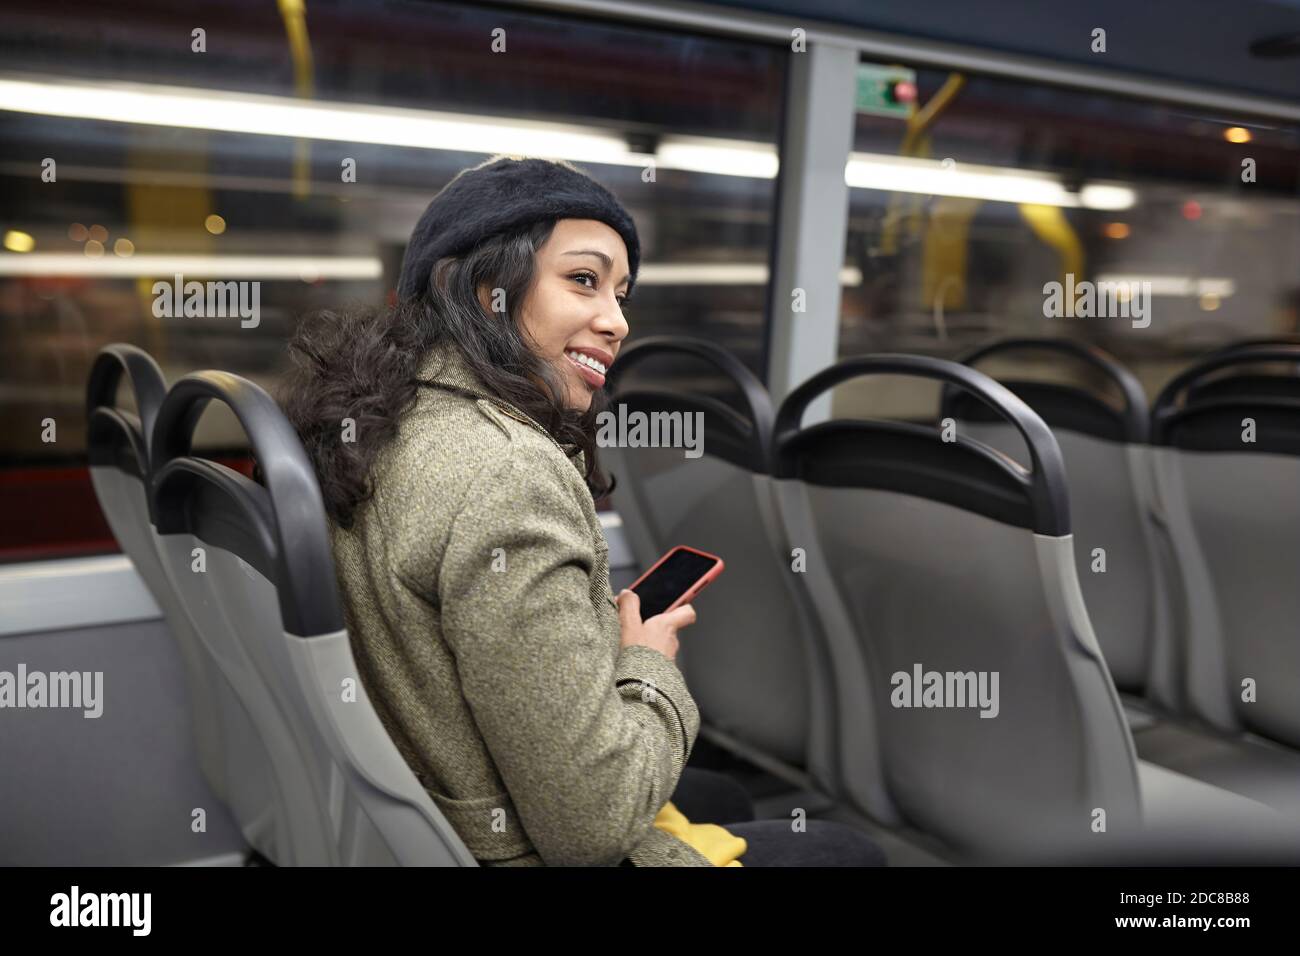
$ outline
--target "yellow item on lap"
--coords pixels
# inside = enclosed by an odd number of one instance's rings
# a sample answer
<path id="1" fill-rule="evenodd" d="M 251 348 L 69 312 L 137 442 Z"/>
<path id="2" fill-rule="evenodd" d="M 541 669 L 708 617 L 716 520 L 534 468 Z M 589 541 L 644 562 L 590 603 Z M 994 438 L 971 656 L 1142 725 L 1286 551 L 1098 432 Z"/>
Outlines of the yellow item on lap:
<path id="1" fill-rule="evenodd" d="M 676 837 L 691 846 L 708 859 L 715 866 L 743 866 L 739 859 L 747 850 L 747 844 L 745 840 L 730 833 L 720 825 L 705 823 L 692 823 L 669 801 L 661 808 L 654 821 L 655 827 Z"/>

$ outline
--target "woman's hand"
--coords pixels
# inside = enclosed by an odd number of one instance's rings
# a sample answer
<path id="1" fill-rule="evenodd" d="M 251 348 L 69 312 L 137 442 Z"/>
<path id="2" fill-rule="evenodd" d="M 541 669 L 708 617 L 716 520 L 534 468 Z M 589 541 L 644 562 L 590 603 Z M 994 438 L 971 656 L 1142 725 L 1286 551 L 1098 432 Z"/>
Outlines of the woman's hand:
<path id="1" fill-rule="evenodd" d="M 617 597 L 621 629 L 621 646 L 642 645 L 656 650 L 673 661 L 678 649 L 677 631 L 689 626 L 697 620 L 692 605 L 686 604 L 643 621 L 641 617 L 639 596 L 633 591 L 624 588 Z"/>

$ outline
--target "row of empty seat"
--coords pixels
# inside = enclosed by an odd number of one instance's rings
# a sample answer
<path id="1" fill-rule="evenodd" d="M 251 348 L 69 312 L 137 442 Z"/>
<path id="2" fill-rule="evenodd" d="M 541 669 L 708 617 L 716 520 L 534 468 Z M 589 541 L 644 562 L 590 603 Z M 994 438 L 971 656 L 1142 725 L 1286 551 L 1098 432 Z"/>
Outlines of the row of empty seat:
<path id="1" fill-rule="evenodd" d="M 1294 348 L 1257 348 L 1213 357 L 1178 377 L 1156 401 L 1154 423 L 1137 380 L 1105 354 L 1070 342 L 1018 339 L 976 352 L 966 365 L 910 355 L 848 358 L 801 385 L 775 411 L 757 379 L 729 354 L 707 343 L 663 338 L 626 348 L 611 373 L 613 400 L 639 412 L 701 413 L 705 422 L 704 456 L 694 460 L 671 448 L 605 448 L 620 482 L 615 501 L 639 563 L 645 564 L 674 544 L 687 543 L 721 554 L 729 564 L 684 640 L 679 660 L 708 725 L 725 739 L 808 773 L 818 785 L 884 825 L 914 827 L 975 858 L 1057 852 L 1163 851 L 1177 843 L 1221 853 L 1232 842 L 1206 843 L 1206 828 L 1232 833 L 1245 858 L 1270 844 L 1295 856 L 1294 823 L 1275 811 L 1295 809 L 1276 795 L 1298 783 L 1280 748 L 1241 736 L 1247 728 L 1285 743 L 1295 714 L 1284 684 L 1296 681 L 1294 631 L 1297 556 L 1280 545 L 1297 531 L 1297 459 L 1287 449 L 1292 400 L 1274 376 L 1226 399 L 1212 372 L 1300 358 Z M 1197 781 L 1193 766 L 1177 772 L 1140 758 L 1120 690 L 1162 716 L 1202 717 L 1203 697 L 1233 747 L 1265 755 L 1235 780 Z M 940 416 L 956 426 L 949 434 L 929 423 L 851 420 L 801 423 L 808 406 L 843 381 L 875 375 L 918 375 L 944 384 Z M 994 355 L 1032 349 L 1053 351 L 1088 366 L 1122 399 L 1111 404 L 1073 386 L 995 381 L 968 366 Z M 970 707 L 899 707 L 899 674 L 998 675 L 1000 700 L 993 720 Z M 635 387 L 633 370 L 661 357 L 709 361 L 743 396 L 735 408 L 708 394 Z M 1227 700 L 1245 670 L 1274 695 L 1269 708 Z M 1250 609 L 1238 620 L 1228 592 L 1262 559 L 1273 565 L 1251 583 Z M 1190 540 L 1216 552 L 1199 570 L 1182 559 Z M 1244 445 L 1241 419 L 1253 416 L 1267 439 Z M 1188 634 L 1188 621 L 1208 617 L 1212 638 Z M 1098 810 L 1105 810 L 1105 833 L 1130 836 L 1128 843 L 1099 839 Z M 1096 548 L 1105 549 L 1105 572 L 1092 572 Z"/>
<path id="2" fill-rule="evenodd" d="M 181 650 L 187 673 L 200 768 L 217 795 L 225 802 L 252 850 L 276 865 L 475 865 L 475 860 L 427 794 L 387 735 L 361 685 L 345 628 L 320 490 L 304 449 L 271 396 L 250 381 L 220 371 L 187 374 L 168 389 L 156 362 L 136 347 L 112 344 L 101 352 L 92 368 L 87 393 L 88 451 L 94 488 L 113 531 L 157 601 Z M 230 407 L 242 425 L 264 477 L 262 483 L 196 454 L 190 443 L 205 406 L 214 401 Z M 137 411 L 119 406 L 118 391 L 124 380 Z"/>
<path id="3" fill-rule="evenodd" d="M 1060 340 L 1009 340 L 978 350 L 966 359 L 969 364 L 999 355 L 1047 350 L 1064 352 L 1095 369 L 1123 400 L 1117 407 L 1070 385 L 1015 381 L 1008 385 L 1041 413 L 1056 433 L 1069 472 L 1077 562 L 1088 610 L 1115 683 L 1133 707 L 1161 720 L 1134 723 L 1139 754 L 1162 764 L 1300 816 L 1300 756 L 1289 749 L 1300 745 L 1300 710 L 1294 703 L 1300 680 L 1294 635 L 1300 627 L 1300 601 L 1292 584 L 1300 574 L 1300 553 L 1295 546 L 1300 528 L 1300 377 L 1296 373 L 1300 350 L 1292 343 L 1259 341 L 1212 355 L 1179 374 L 1161 391 L 1148 414 L 1142 389 L 1128 371 L 1100 351 Z M 975 435 L 1014 456 L 1015 437 L 994 425 L 975 424 Z M 1104 553 L 1106 571 L 1093 571 L 1099 549 Z M 958 401 L 940 413 L 966 414 Z"/>

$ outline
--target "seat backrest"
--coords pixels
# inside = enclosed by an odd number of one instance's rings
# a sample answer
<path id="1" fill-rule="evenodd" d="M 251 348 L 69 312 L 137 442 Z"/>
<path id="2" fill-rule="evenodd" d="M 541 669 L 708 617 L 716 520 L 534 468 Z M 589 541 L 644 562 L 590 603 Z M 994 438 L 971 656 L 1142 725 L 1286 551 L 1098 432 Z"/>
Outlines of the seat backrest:
<path id="1" fill-rule="evenodd" d="M 1252 349 L 1263 347 L 1300 347 L 1300 334 L 1294 333 L 1279 333 L 1277 334 L 1239 339 L 1217 350 L 1214 354 L 1238 350 L 1243 348 Z"/>
<path id="2" fill-rule="evenodd" d="M 1159 551 L 1150 515 L 1152 500 L 1147 401 L 1137 378 L 1104 351 L 1070 339 L 1016 338 L 989 343 L 965 356 L 962 363 L 973 367 L 991 358 L 1056 355 L 1097 374 L 1120 397 L 1119 407 L 1091 390 L 1056 382 L 997 379 L 1032 408 L 1053 431 L 1062 453 L 1068 478 L 1071 518 L 1080 582 L 1093 626 L 1115 684 L 1122 691 L 1151 695 L 1172 708 L 1176 701 L 1174 652 L 1165 570 L 1158 561 Z M 1021 454 L 1024 446 L 1016 430 L 971 395 L 949 386 L 942 393 L 940 418 L 953 418 L 966 433 L 1015 458 Z"/>
<path id="3" fill-rule="evenodd" d="M 1093 634 L 1075 568 L 1064 468 L 1053 433 L 1023 401 L 987 376 L 956 363 L 909 355 L 875 355 L 845 359 L 802 384 L 782 403 L 775 423 L 774 472 L 789 540 L 807 551 L 807 572 L 797 577 L 811 592 L 834 656 L 835 676 L 868 703 L 863 714 L 880 740 L 877 765 L 860 755 L 849 773 L 859 807 L 876 817 L 895 815 L 963 850 L 1012 854 L 1088 840 L 1096 809 L 1104 810 L 1108 833 L 1129 832 L 1140 823 L 1135 755 L 1118 698 Z M 900 422 L 835 420 L 801 427 L 809 403 L 844 380 L 881 374 L 917 376 L 951 384 L 976 396 L 1014 426 L 1026 445 L 1029 470 L 959 430 L 949 441 L 934 427 Z"/>
<path id="4" fill-rule="evenodd" d="M 1186 682 L 1189 706 L 1197 715 L 1225 731 L 1248 730 L 1293 746 L 1300 746 L 1300 715 L 1294 703 L 1300 693 L 1300 644 L 1295 637 L 1300 608 L 1300 377 L 1248 375 L 1239 371 L 1254 365 L 1283 363 L 1300 368 L 1300 347 L 1265 346 L 1222 351 L 1182 372 L 1164 388 L 1153 407 L 1152 439 L 1159 504 L 1172 533 L 1181 580 L 1183 640 L 1187 648 Z"/>
<path id="5" fill-rule="evenodd" d="M 237 693 L 258 729 L 273 776 L 270 788 L 255 781 L 233 780 L 232 810 L 245 829 L 268 834 L 263 853 L 279 865 L 474 865 L 475 861 L 411 771 L 388 736 L 362 687 L 344 624 L 320 490 L 305 451 L 272 397 L 251 382 L 223 372 L 200 372 L 176 381 L 159 411 L 153 439 L 153 500 L 170 580 L 183 597 L 199 635 Z M 242 425 L 265 476 L 265 486 L 192 453 L 192 432 L 205 406 L 213 400 L 228 405 Z"/>
<path id="6" fill-rule="evenodd" d="M 810 772 L 828 785 L 835 775 L 824 765 L 834 750 L 827 736 L 833 727 L 821 645 L 790 584 L 790 560 L 777 551 L 769 471 L 772 406 L 764 386 L 735 356 L 710 342 L 686 338 L 651 338 L 624 349 L 611 369 L 611 421 L 699 421 L 697 448 L 647 447 L 625 429 L 626 442 L 601 442 L 601 457 L 612 465 L 617 484 L 613 498 L 637 562 L 645 569 L 672 547 L 684 543 L 722 556 L 726 570 L 700 598 L 698 620 L 684 635 L 677 659 L 706 724 L 749 748 Z M 700 391 L 629 387 L 629 371 L 664 359 L 680 361 L 686 357 L 705 362 L 740 392 L 742 411 Z"/>
<path id="7" fill-rule="evenodd" d="M 1214 374 L 1199 376 L 1188 384 L 1183 399 L 1183 405 L 1198 405 L 1217 399 L 1254 397 L 1300 398 L 1300 363 L 1293 357 L 1287 360 L 1271 363 L 1275 369 L 1270 373 L 1265 370 L 1250 368 L 1254 363 L 1248 363 L 1243 371 L 1241 365 L 1230 365 L 1217 370 Z M 1215 356 L 1246 350 L 1257 350 L 1261 348 L 1279 348 L 1289 350 L 1300 348 L 1300 335 L 1278 335 L 1243 339 L 1210 353 Z"/>
<path id="8" fill-rule="evenodd" d="M 161 565 L 158 537 L 147 490 L 151 477 L 149 449 L 153 425 L 166 393 L 165 379 L 156 362 L 139 347 L 118 343 L 103 347 L 92 365 L 87 388 L 87 453 L 92 484 L 104 515 L 123 551 L 130 559 L 161 611 L 180 653 L 186 677 L 197 761 L 204 778 L 217 796 L 226 799 L 228 767 L 223 754 L 240 732 L 239 714 L 229 710 L 229 690 L 195 633 Z M 117 406 L 117 396 L 123 378 L 132 392 L 136 412 Z"/>

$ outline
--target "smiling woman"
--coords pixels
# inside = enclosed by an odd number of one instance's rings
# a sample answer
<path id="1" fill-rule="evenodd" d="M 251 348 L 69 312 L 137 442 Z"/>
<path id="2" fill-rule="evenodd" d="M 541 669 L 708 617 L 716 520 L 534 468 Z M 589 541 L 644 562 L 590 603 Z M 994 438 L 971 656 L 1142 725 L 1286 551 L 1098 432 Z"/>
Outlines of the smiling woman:
<path id="1" fill-rule="evenodd" d="M 569 163 L 501 157 L 462 172 L 430 203 L 408 244 L 396 307 L 377 314 L 328 314 L 307 319 L 291 344 L 296 362 L 281 399 L 314 462 L 332 520 L 332 543 L 352 648 L 367 693 L 403 756 L 476 859 L 490 865 L 736 865 L 747 841 L 686 820 L 670 803 L 699 729 L 699 712 L 676 665 L 677 632 L 696 620 L 690 603 L 643 620 L 636 594 L 610 592 L 608 548 L 593 500 L 607 488 L 596 466 L 596 424 L 606 406 L 604 380 L 629 331 L 622 309 L 635 283 L 641 250 L 633 220 L 609 191 Z M 866 836 L 820 821 L 816 836 L 795 842 L 834 842 L 847 866 L 880 858 Z M 780 859 L 781 834 L 760 834 L 758 859 Z"/>
<path id="2" fill-rule="evenodd" d="M 289 346 L 294 366 L 281 386 L 282 404 L 315 462 L 329 514 L 345 528 L 372 491 L 370 470 L 378 453 L 395 437 L 400 416 L 413 406 L 420 386 L 415 375 L 424 361 L 445 345 L 494 396 L 537 424 L 556 443 L 583 451 L 584 473 L 591 494 L 599 498 L 612 488 L 596 466 L 594 420 L 605 404 L 595 373 L 564 354 L 567 349 L 610 364 L 628 330 L 620 305 L 634 284 L 640 248 L 631 219 L 608 191 L 572 166 L 540 160 L 494 159 L 461 173 L 439 193 L 412 232 L 398 284 L 399 300 L 393 308 L 350 313 L 327 311 L 305 318 Z M 504 199 L 492 192 L 494 183 L 508 181 L 525 194 L 545 198 L 545 207 Z M 576 218 L 553 219 L 542 213 L 566 204 Z M 340 440 L 343 420 L 355 422 L 355 441 Z"/>
<path id="3" fill-rule="evenodd" d="M 595 465 L 594 420 L 604 406 L 604 376 L 629 330 L 621 308 L 634 283 L 640 248 L 632 218 L 605 188 L 568 163 L 500 158 L 462 172 L 432 200 L 408 244 L 396 307 L 382 312 L 309 316 L 291 344 L 296 365 L 283 390 L 283 404 L 314 461 L 332 520 L 333 546 L 355 655 L 368 695 L 409 764 L 477 859 L 495 865 L 618 864 L 709 865 L 709 858 L 653 821 L 672 793 L 698 730 L 699 714 L 673 662 L 677 630 L 694 620 L 690 606 L 644 621 L 610 593 L 607 547 L 593 501 L 607 487 Z"/>
<path id="4" fill-rule="evenodd" d="M 554 232 L 538 253 L 538 280 L 523 311 L 523 326 L 535 351 L 565 368 L 568 390 L 565 400 L 568 407 L 584 410 L 590 406 L 593 393 L 604 386 L 606 373 L 629 329 L 622 313 L 630 280 L 624 243 L 616 231 L 600 221 L 568 219 L 557 222 Z"/>

